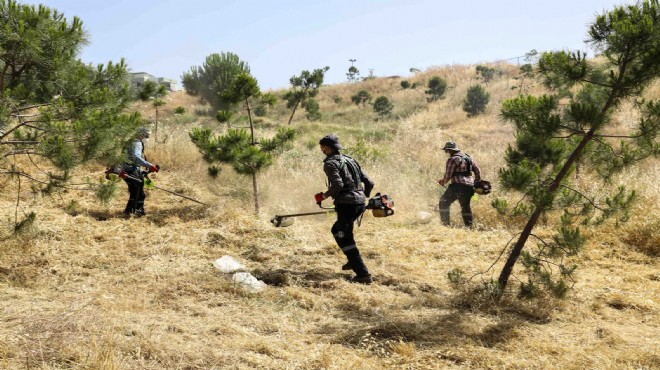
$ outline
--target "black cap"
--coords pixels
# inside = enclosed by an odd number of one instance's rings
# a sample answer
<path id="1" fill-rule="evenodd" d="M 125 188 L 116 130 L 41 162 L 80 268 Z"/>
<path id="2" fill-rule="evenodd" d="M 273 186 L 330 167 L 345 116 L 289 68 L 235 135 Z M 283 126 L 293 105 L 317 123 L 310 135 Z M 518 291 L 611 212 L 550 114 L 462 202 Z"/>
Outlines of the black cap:
<path id="1" fill-rule="evenodd" d="M 339 139 L 337 135 L 333 134 L 331 134 L 324 136 L 319 142 L 319 144 L 333 148 L 336 150 L 339 150 L 344 149 L 343 148 L 339 142 Z"/>

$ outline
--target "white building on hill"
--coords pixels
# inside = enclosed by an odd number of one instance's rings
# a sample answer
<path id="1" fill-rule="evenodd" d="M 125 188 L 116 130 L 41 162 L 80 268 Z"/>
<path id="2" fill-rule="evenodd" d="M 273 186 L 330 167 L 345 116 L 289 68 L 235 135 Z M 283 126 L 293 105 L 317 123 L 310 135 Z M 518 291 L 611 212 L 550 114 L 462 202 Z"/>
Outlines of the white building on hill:
<path id="1" fill-rule="evenodd" d="M 177 81 L 173 79 L 169 78 L 161 77 L 156 77 L 148 73 L 144 72 L 138 72 L 134 73 L 131 73 L 131 82 L 134 87 L 139 88 L 147 81 L 152 81 L 158 84 L 163 85 L 170 91 L 177 91 L 177 86 L 176 88 Z"/>

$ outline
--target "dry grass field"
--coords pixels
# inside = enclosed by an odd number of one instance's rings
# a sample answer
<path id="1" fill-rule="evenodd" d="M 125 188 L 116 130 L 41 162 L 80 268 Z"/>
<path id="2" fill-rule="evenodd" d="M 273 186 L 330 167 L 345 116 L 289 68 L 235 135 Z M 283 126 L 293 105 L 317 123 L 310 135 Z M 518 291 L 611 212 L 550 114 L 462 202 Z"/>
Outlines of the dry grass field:
<path id="1" fill-rule="evenodd" d="M 469 289 L 498 275 L 502 260 L 492 266 L 520 225 L 518 220 L 502 219 L 489 205 L 494 196 L 517 198 L 497 190 L 497 175 L 507 143 L 513 142 L 513 129 L 498 119 L 500 101 L 518 94 L 515 65 L 494 65 L 501 73 L 485 87 L 492 97 L 486 115 L 468 119 L 460 107 L 468 86 L 477 82 L 474 66 L 437 66 L 407 79 L 424 85 L 433 76 L 441 76 L 449 82 L 445 98 L 428 105 L 422 88 L 402 90 L 399 77 L 322 87 L 319 97 L 323 121 L 308 122 L 300 111 L 291 125 L 299 131 L 296 141 L 260 178 L 262 214 L 253 215 L 250 180 L 224 167 L 217 180 L 209 178 L 200 155 L 188 139 L 188 129 L 206 124 L 220 132 L 227 129 L 203 114 L 209 108 L 183 93 L 172 93 L 161 108 L 158 135 L 149 142 L 145 155 L 163 169 L 152 177 L 158 186 L 201 200 L 207 207 L 157 190 L 149 190 L 145 217 L 126 219 L 120 216 L 127 197 L 123 183 L 112 204 L 102 204 L 88 191 L 67 190 L 50 198 L 35 194 L 23 183 L 19 214 L 33 210 L 38 215 L 33 227 L 13 235 L 17 184 L 4 180 L 0 185 L 0 308 L 0 369 L 18 369 L 660 369 L 660 162 L 651 159 L 617 177 L 614 183 L 633 183 L 640 195 L 633 218 L 625 225 L 606 224 L 585 230 L 590 238 L 584 251 L 574 259 L 579 266 L 576 284 L 567 299 L 518 300 L 513 290 L 498 303 Z M 268 222 L 273 215 L 317 210 L 312 195 L 326 188 L 318 139 L 331 131 L 339 134 L 348 152 L 356 156 L 377 185 L 375 190 L 392 195 L 397 214 L 382 220 L 367 214 L 355 237 L 376 282 L 369 286 L 349 283 L 350 274 L 340 271 L 345 259 L 329 233 L 334 215 L 300 218 L 292 227 L 275 228 Z M 442 190 L 436 183 L 446 158 L 440 149 L 446 140 L 454 140 L 479 163 L 485 177 L 496 186 L 494 193 L 474 200 L 475 230 L 460 228 L 457 204 L 452 207 L 453 228 L 442 227 L 434 209 Z M 259 293 L 250 293 L 211 264 L 225 254 L 233 257 L 269 286 Z M 370 107 L 356 107 L 349 99 L 359 89 L 368 89 L 374 97 L 386 94 L 395 106 L 391 119 L 378 120 Z M 270 136 L 289 116 L 282 101 L 267 116 L 258 118 L 259 135 Z M 91 164 L 77 170 L 76 182 L 95 181 L 103 175 L 103 166 Z M 472 281 L 456 289 L 447 278 L 448 271 L 460 267 Z M 617 126 L 629 125 L 632 117 L 625 106 L 616 114 Z M 599 191 L 587 175 L 578 184 L 591 195 Z M 134 107 L 152 120 L 155 112 L 148 104 L 138 103 Z M 648 97 L 660 99 L 660 83 L 648 89 Z M 552 225 L 540 225 L 535 233 L 548 235 Z M 173 115 L 175 106 L 185 106 L 187 114 Z M 532 94 L 543 93 L 540 86 L 528 86 Z M 516 268 L 513 289 L 522 272 Z"/>

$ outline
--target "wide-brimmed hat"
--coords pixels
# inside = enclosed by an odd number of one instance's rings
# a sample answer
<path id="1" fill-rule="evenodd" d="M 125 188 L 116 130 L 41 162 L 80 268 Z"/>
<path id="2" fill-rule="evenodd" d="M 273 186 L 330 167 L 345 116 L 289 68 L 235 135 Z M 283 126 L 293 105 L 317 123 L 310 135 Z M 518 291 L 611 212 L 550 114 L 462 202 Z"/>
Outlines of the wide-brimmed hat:
<path id="1" fill-rule="evenodd" d="M 136 135 L 143 138 L 147 138 L 150 136 L 150 132 L 151 133 L 149 128 L 145 126 L 141 126 L 143 127 L 138 128 Z"/>
<path id="2" fill-rule="evenodd" d="M 339 142 L 339 139 L 337 135 L 334 134 L 330 134 L 325 136 L 319 141 L 319 144 L 333 148 L 336 150 L 340 150 L 344 148 L 342 146 Z"/>
<path id="3" fill-rule="evenodd" d="M 459 151 L 459 149 L 456 143 L 452 141 L 447 141 L 444 146 L 443 149 L 444 150 L 457 151 Z"/>

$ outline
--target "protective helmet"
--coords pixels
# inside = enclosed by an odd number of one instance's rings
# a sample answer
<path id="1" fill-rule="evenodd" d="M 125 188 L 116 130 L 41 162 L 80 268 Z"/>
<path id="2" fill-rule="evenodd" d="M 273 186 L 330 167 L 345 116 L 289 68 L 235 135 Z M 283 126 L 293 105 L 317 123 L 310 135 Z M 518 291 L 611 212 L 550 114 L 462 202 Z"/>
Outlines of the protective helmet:
<path id="1" fill-rule="evenodd" d="M 459 151 L 459 149 L 456 143 L 452 141 L 447 141 L 444 146 L 443 149 L 444 150 Z"/>

